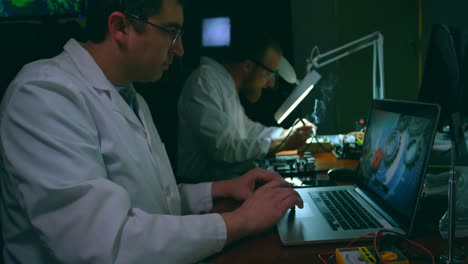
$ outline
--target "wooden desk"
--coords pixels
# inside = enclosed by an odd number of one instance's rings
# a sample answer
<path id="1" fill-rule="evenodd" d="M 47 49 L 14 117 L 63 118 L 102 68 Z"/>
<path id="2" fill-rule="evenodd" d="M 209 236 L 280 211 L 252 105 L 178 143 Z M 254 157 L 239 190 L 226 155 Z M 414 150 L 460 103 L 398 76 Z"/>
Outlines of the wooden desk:
<path id="1" fill-rule="evenodd" d="M 357 160 L 345 159 L 337 159 L 335 155 L 331 152 L 320 152 L 314 154 L 315 162 L 315 169 L 318 171 L 325 171 L 329 169 L 337 167 L 348 168 L 356 168 L 358 163 L 358 161 Z"/>
<path id="2" fill-rule="evenodd" d="M 305 263 L 309 264 L 314 263 L 322 263 L 317 255 L 332 252 L 337 248 L 344 247 L 347 243 L 324 244 L 287 247 L 281 244 L 276 228 L 275 227 L 260 235 L 243 239 L 228 246 L 220 252 L 205 260 L 210 263 Z M 348 160 L 336 159 L 332 153 L 325 152 L 315 154 L 317 170 L 326 170 L 335 167 L 340 167 L 355 168 L 357 164 L 357 160 Z M 448 249 L 448 244 L 447 240 L 442 240 L 436 231 L 435 233 L 420 234 L 414 240 L 425 245 L 434 255 L 439 255 Z M 216 203 L 214 209 L 215 212 L 224 212 L 234 210 L 240 203 L 230 200 L 223 200 Z M 468 239 L 464 239 L 463 243 L 468 249 Z"/>

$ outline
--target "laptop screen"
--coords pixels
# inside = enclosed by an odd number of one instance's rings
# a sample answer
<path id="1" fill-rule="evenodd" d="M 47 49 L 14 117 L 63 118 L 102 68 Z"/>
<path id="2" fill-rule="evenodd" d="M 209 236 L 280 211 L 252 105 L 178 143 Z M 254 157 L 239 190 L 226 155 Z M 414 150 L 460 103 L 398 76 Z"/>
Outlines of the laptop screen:
<path id="1" fill-rule="evenodd" d="M 360 160 L 357 174 L 358 178 L 358 185 L 368 195 L 401 223 L 410 224 L 414 215 L 421 190 L 426 168 L 428 156 L 432 148 L 439 112 L 439 106 L 430 104 L 419 104 L 381 100 L 375 100 L 369 118 L 364 140 L 363 151 Z"/>

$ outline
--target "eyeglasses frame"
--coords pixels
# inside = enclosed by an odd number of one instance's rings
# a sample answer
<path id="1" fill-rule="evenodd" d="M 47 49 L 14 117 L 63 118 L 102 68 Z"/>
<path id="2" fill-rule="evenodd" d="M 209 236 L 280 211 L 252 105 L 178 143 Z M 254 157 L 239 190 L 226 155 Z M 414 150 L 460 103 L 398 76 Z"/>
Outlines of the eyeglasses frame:
<path id="1" fill-rule="evenodd" d="M 182 35 L 184 31 L 182 28 L 181 28 L 177 30 L 170 30 L 166 28 L 151 22 L 142 18 L 135 14 L 130 13 L 126 13 L 125 15 L 130 18 L 137 20 L 150 25 L 166 33 L 171 36 L 172 40 L 171 45 L 172 47 L 176 42 Z"/>
<path id="2" fill-rule="evenodd" d="M 278 74 L 278 71 L 276 71 L 272 69 L 264 64 L 255 59 L 251 58 L 249 58 L 250 60 L 260 67 L 270 73 L 267 79 L 270 79 L 274 77 Z"/>

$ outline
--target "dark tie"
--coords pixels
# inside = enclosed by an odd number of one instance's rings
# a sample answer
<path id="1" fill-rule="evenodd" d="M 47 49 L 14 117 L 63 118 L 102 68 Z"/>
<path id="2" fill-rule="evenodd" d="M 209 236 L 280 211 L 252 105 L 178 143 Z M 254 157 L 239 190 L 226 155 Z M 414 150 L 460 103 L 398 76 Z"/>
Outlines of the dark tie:
<path id="1" fill-rule="evenodd" d="M 125 88 L 119 90 L 119 92 L 123 98 L 134 112 L 138 119 L 140 119 L 138 113 L 138 104 L 136 98 L 136 94 L 135 90 L 129 87 L 125 87 Z"/>

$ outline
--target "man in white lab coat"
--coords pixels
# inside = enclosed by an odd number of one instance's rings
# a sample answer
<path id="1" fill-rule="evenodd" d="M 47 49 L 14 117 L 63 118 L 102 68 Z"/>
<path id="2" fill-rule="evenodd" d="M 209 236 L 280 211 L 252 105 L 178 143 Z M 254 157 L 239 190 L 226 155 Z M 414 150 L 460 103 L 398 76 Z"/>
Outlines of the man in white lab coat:
<path id="1" fill-rule="evenodd" d="M 247 117 L 239 99 L 240 92 L 252 103 L 258 101 L 262 93 L 263 88 L 273 86 L 279 68 L 282 52 L 277 42 L 261 34 L 259 30 L 244 30 L 233 30 L 231 47 L 224 53 L 222 58 L 213 59 L 208 57 L 202 57 L 200 66 L 190 75 L 185 84 L 180 95 L 178 105 L 179 124 L 178 147 L 178 177 L 180 181 L 193 183 L 237 177 L 254 166 L 253 161 L 282 150 L 296 149 L 304 145 L 315 127 L 310 123 L 298 123 L 295 128 L 285 129 L 278 127 L 267 127 L 251 120 Z"/>
<path id="2" fill-rule="evenodd" d="M 148 107 L 140 95 L 127 103 L 119 92 L 136 96 L 131 82 L 159 80 L 174 58 L 183 54 L 181 35 L 183 22 L 183 8 L 179 0 L 136 0 L 132 1 L 96 0 L 88 1 L 87 24 L 89 39 L 84 45 L 72 39 L 65 44 L 63 53 L 51 59 L 42 60 L 26 65 L 11 83 L 2 102 L 0 112 L 0 170 L 2 234 L 4 242 L 3 257 L 6 263 L 186 263 L 195 262 L 220 250 L 227 244 L 241 237 L 258 233 L 272 227 L 288 208 L 302 205 L 302 201 L 295 191 L 276 174 L 263 170 L 253 170 L 234 180 L 192 185 L 176 185 L 165 149 L 155 128 Z M 211 213 L 199 215 L 211 211 L 213 197 L 230 197 L 246 201 L 235 211 L 221 214 Z M 267 182 L 255 191 L 255 179 Z"/>

